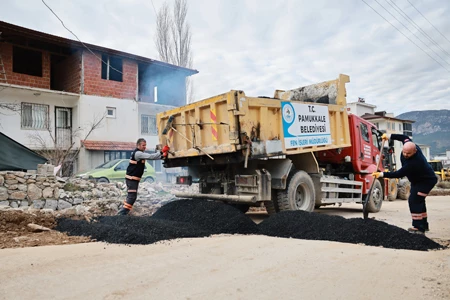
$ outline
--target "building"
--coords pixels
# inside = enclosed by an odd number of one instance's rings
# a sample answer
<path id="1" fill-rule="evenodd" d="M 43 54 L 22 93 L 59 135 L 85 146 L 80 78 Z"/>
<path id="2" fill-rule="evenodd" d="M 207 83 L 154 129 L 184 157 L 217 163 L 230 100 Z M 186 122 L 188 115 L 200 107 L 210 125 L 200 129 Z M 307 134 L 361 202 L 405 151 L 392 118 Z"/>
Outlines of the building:
<path id="1" fill-rule="evenodd" d="M 427 160 L 428 161 L 432 160 L 431 159 L 431 147 L 428 145 L 421 144 L 417 144 L 421 149 L 423 154 Z"/>
<path id="2" fill-rule="evenodd" d="M 186 78 L 199 71 L 183 68 L 148 58 L 95 45 L 85 44 L 72 40 L 36 31 L 0 21 L 0 122 L 2 132 L 29 148 L 35 150 L 46 150 L 58 156 L 58 153 L 66 153 L 75 157 L 74 162 L 62 167 L 68 172 L 69 167 L 72 173 L 88 170 L 106 161 L 117 158 L 128 158 L 135 147 L 135 141 L 141 136 L 147 139 L 150 152 L 157 145 L 156 114 L 161 111 L 186 104 Z M 160 161 L 154 161 L 157 172 L 163 172 Z M 94 123 L 98 125 L 92 131 Z"/>
<path id="3" fill-rule="evenodd" d="M 360 98 L 359 97 L 358 102 L 353 102 L 347 103 L 347 112 L 356 115 L 361 116 L 367 114 L 374 114 L 377 105 L 373 105 L 365 102 L 364 98 Z"/>

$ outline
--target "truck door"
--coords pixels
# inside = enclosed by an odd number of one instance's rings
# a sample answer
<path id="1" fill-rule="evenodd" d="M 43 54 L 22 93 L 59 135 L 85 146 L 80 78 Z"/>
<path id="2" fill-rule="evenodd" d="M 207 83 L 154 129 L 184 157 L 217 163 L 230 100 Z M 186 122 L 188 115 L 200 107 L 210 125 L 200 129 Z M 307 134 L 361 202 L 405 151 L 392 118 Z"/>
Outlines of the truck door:
<path id="1" fill-rule="evenodd" d="M 378 160 L 383 158 L 381 156 L 384 150 L 385 149 L 381 149 L 381 153 L 380 151 L 381 143 L 379 135 L 378 135 L 375 127 L 371 127 L 372 150 L 372 156 L 373 164 L 377 164 Z M 383 170 L 383 164 L 381 164 L 381 170 Z"/>
<path id="2" fill-rule="evenodd" d="M 361 163 L 361 169 L 363 170 L 370 166 L 370 165 L 374 163 L 373 152 L 373 145 L 371 139 L 371 133 L 370 133 L 368 125 L 366 123 L 360 122 L 359 131 L 360 131 L 360 135 L 361 147 L 359 150 L 360 152 L 359 159 Z"/>

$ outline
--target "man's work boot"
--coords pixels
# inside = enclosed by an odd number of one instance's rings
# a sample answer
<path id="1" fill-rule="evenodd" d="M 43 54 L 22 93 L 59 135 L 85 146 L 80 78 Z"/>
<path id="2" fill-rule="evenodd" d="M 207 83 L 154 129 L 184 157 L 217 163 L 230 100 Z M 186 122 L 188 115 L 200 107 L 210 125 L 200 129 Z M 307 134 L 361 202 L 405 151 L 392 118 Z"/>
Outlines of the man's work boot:
<path id="1" fill-rule="evenodd" d="M 415 234 L 423 234 L 421 235 L 425 234 L 425 230 L 421 230 L 417 228 L 413 227 L 412 228 L 408 228 L 408 232 Z"/>

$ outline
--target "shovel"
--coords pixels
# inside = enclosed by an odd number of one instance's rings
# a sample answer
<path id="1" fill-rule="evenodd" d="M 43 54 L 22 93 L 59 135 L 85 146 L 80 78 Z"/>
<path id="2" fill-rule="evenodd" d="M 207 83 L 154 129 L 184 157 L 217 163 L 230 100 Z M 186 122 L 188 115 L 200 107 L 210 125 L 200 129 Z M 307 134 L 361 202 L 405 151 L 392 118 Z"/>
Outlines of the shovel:
<path id="1" fill-rule="evenodd" d="M 374 178 L 371 184 L 371 186 L 363 202 L 363 215 L 364 219 L 367 219 L 369 214 L 369 212 L 367 206 L 368 203 L 373 191 L 374 182 L 378 179 Z M 382 152 L 384 148 L 385 140 L 383 140 L 381 146 L 379 159 L 377 163 L 376 173 L 378 171 L 380 163 L 382 160 Z"/>

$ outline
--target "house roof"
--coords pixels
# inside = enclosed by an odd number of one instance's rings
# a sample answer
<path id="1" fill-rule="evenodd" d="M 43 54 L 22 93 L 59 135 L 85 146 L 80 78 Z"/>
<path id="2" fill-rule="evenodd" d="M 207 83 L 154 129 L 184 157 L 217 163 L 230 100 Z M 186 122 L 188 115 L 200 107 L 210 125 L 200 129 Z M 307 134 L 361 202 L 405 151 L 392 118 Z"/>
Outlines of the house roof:
<path id="1" fill-rule="evenodd" d="M 411 120 L 400 119 L 393 117 L 388 117 L 380 115 L 373 114 L 369 114 L 367 113 L 363 115 L 360 117 L 366 120 L 384 119 L 385 120 L 397 121 L 409 123 L 415 123 L 415 121 Z"/>
<path id="2" fill-rule="evenodd" d="M 105 141 L 81 140 L 81 142 L 85 149 L 90 150 L 105 150 L 126 151 L 131 151 L 135 149 L 137 145 L 133 142 L 127 142 Z"/>
<path id="3" fill-rule="evenodd" d="M 67 47 L 70 48 L 76 48 L 85 49 L 85 44 L 89 49 L 98 51 L 112 55 L 124 57 L 145 63 L 154 64 L 184 72 L 188 75 L 192 75 L 198 73 L 197 70 L 185 68 L 149 58 L 140 56 L 117 50 L 96 45 L 86 43 L 61 37 L 26 28 L 2 21 L 0 21 L 0 41 L 6 41 L 14 35 L 30 38 L 49 43 Z"/>

